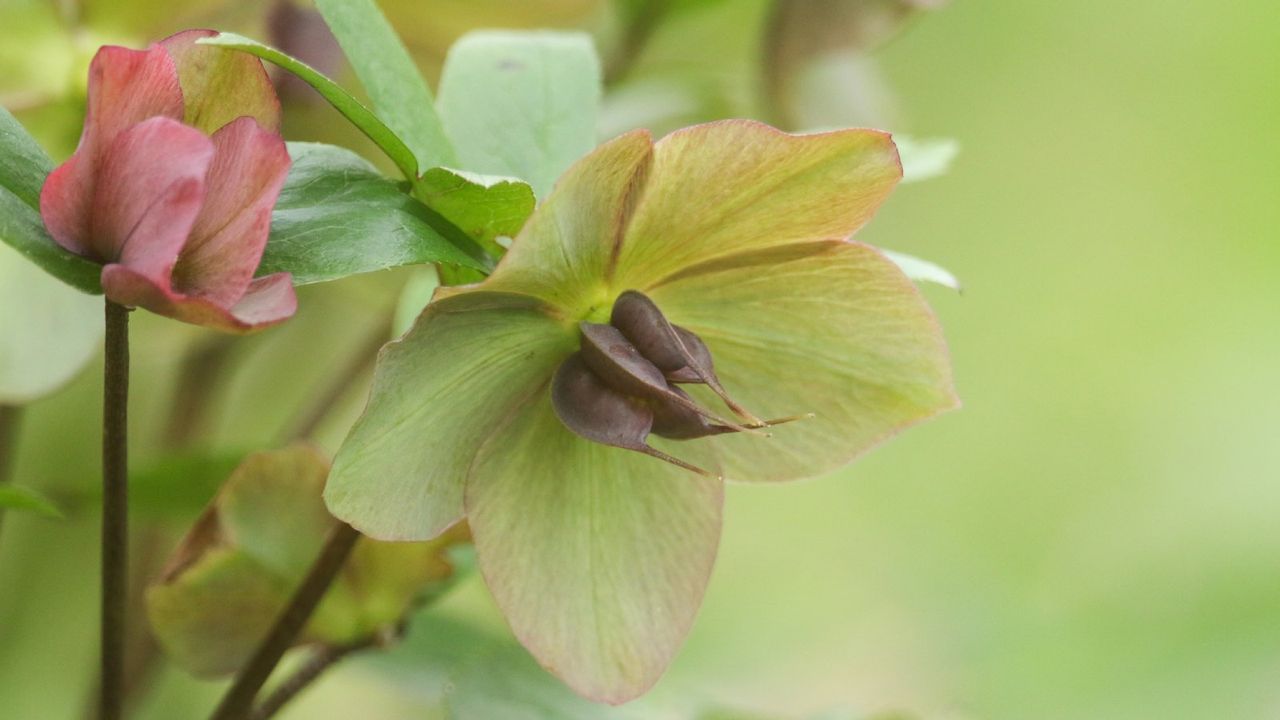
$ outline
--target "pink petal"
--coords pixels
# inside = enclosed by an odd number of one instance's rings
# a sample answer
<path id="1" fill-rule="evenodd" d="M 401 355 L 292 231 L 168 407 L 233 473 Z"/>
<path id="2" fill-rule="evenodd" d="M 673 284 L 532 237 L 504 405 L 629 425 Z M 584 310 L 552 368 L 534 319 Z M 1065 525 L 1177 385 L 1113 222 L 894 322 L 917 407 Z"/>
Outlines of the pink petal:
<path id="1" fill-rule="evenodd" d="M 183 116 L 183 100 L 173 59 L 158 45 L 143 52 L 107 45 L 98 51 L 90 65 L 86 119 L 79 146 L 72 158 L 54 171 L 47 180 L 41 196 L 41 214 L 54 240 L 72 252 L 90 256 L 95 254 L 90 231 L 90 209 L 98 179 L 99 164 L 119 133 L 145 119 L 157 116 L 179 119 Z"/>
<path id="2" fill-rule="evenodd" d="M 241 117 L 216 132 L 212 138 L 215 154 L 207 176 L 205 201 L 174 271 L 173 285 L 181 292 L 204 297 L 219 305 L 231 305 L 244 295 L 259 264 L 268 236 L 271 212 L 289 169 L 290 159 L 283 140 L 277 134 L 264 130 L 250 117 Z"/>
<path id="3" fill-rule="evenodd" d="M 103 262 L 120 262 L 167 285 L 174 265 L 196 219 L 205 196 L 205 175 L 214 157 L 214 144 L 199 131 L 166 117 L 156 117 L 133 126 L 118 135 L 103 156 L 91 209 L 89 233 L 92 256 Z"/>
<path id="4" fill-rule="evenodd" d="M 108 296 L 121 303 L 144 308 L 152 312 L 185 322 L 228 332 L 241 333 L 255 331 L 286 320 L 296 312 L 297 303 L 290 275 L 281 273 L 254 280 L 244 297 L 233 306 L 221 305 L 203 297 L 184 295 L 150 276 L 139 273 L 124 265 L 110 264 L 103 269 L 102 282 Z"/>
<path id="5" fill-rule="evenodd" d="M 281 113 L 279 100 L 261 61 L 250 55 L 218 47 L 197 45 L 197 40 L 219 34 L 211 30 L 187 30 L 166 38 L 160 44 L 175 61 L 185 103 L 184 122 L 211 134 L 238 117 L 251 116 L 270 131 L 279 131 Z"/>

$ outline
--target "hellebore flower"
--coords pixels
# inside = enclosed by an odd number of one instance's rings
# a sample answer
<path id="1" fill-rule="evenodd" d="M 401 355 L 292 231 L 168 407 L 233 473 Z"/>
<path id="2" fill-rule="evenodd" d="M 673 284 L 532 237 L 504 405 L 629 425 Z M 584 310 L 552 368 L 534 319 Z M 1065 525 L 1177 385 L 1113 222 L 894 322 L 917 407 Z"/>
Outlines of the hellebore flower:
<path id="1" fill-rule="evenodd" d="M 517 636 L 545 667 L 588 698 L 616 703 L 638 696 L 657 680 L 691 626 L 720 542 L 723 479 L 782 482 L 836 469 L 903 428 L 956 405 L 945 344 L 933 315 L 910 281 L 877 250 L 846 239 L 870 218 L 902 175 L 890 136 L 862 129 L 795 137 L 751 121 L 726 121 L 680 130 L 655 143 L 641 130 L 602 145 L 570 169 L 524 227 L 490 278 L 475 286 L 441 289 L 406 336 L 383 349 L 368 407 L 339 452 L 325 492 L 329 510 L 371 536 L 383 539 L 429 539 L 465 516 L 473 532 L 483 576 Z"/>
<path id="2" fill-rule="evenodd" d="M 288 273 L 253 279 L 268 236 L 271 212 L 291 162 L 279 133 L 280 105 L 258 59 L 195 43 L 215 33 L 196 29 L 179 33 L 141 52 L 111 45 L 99 49 L 90 66 L 86 120 L 77 152 L 48 176 L 40 198 L 41 215 L 52 237 L 63 248 L 103 264 L 101 282 L 107 298 L 119 304 L 141 307 L 179 320 L 231 331 L 244 331 L 285 320 L 296 311 L 296 299 Z"/>

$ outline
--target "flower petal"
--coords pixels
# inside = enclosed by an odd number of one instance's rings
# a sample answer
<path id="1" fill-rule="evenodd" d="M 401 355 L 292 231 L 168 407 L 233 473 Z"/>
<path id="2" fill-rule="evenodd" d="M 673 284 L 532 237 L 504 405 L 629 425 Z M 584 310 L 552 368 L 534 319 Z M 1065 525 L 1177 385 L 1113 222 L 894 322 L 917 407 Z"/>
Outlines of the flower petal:
<path id="1" fill-rule="evenodd" d="M 812 413 L 814 417 L 770 428 L 771 437 L 723 435 L 695 442 L 713 445 L 728 479 L 771 482 L 813 476 L 838 468 L 905 427 L 957 406 L 945 342 L 934 316 L 914 286 L 893 263 L 871 247 L 857 243 L 835 241 L 788 246 L 732 256 L 691 268 L 649 292 L 671 321 L 687 328 L 703 338 L 714 359 L 716 371 L 730 395 L 762 418 Z M 712 407 L 717 399 L 700 386 L 682 386 Z"/>
<path id="2" fill-rule="evenodd" d="M 107 296 L 120 303 L 145 308 L 149 311 L 185 322 L 231 333 L 253 332 L 284 321 L 296 312 L 297 302 L 290 276 L 286 273 L 280 273 L 254 280 L 243 298 L 233 306 L 219 305 L 203 297 L 185 295 L 172 289 L 164 281 L 135 271 L 125 265 L 113 264 L 103 268 L 102 282 Z"/>
<path id="3" fill-rule="evenodd" d="M 89 241 L 96 259 L 105 263 L 118 262 L 165 285 L 205 198 L 205 175 L 214 155 L 213 144 L 201 132 L 168 118 L 156 117 L 137 124 L 118 134 L 104 154 L 100 166 L 91 211 Z"/>
<path id="4" fill-rule="evenodd" d="M 226 125 L 211 136 L 215 151 L 207 176 L 205 200 L 173 272 L 173 286 L 183 293 L 203 297 L 218 305 L 230 305 L 243 296 L 261 260 L 270 229 L 271 213 L 290 167 L 290 159 L 283 140 L 279 135 L 262 129 L 253 118 L 242 117 Z"/>
<path id="5" fill-rule="evenodd" d="M 712 569 L 720 535 L 724 483 L 718 478 L 701 476 L 637 453 L 593 443 L 571 434 L 556 418 L 548 392 L 543 391 L 519 410 L 483 446 L 467 481 L 466 507 L 485 580 L 516 635 L 542 665 L 587 698 L 617 704 L 639 696 L 657 681 L 690 629 Z"/>
<path id="6" fill-rule="evenodd" d="M 280 103 L 261 61 L 250 55 L 217 47 L 195 44 L 198 39 L 216 36 L 217 32 L 210 30 L 187 30 L 166 38 L 160 44 L 174 60 L 185 103 L 184 122 L 212 134 L 238 117 L 247 116 L 254 118 L 263 127 L 273 132 L 280 129 Z"/>
<path id="7" fill-rule="evenodd" d="M 541 298 L 576 317 L 596 303 L 608 303 L 604 279 L 615 247 L 620 238 L 636 192 L 640 189 L 652 152 L 651 138 L 646 131 L 635 131 L 603 144 L 569 169 L 543 204 L 528 221 L 484 286 L 485 290 L 521 293 Z M 442 288 L 440 298 L 459 292 Z"/>
<path id="8" fill-rule="evenodd" d="M 77 151 L 69 160 L 51 173 L 41 193 L 41 214 L 50 233 L 62 247 L 82 255 L 93 256 L 96 251 L 92 244 L 90 207 L 95 196 L 100 162 L 120 133 L 143 120 L 158 116 L 181 120 L 183 114 L 183 100 L 174 63 L 167 53 L 158 46 L 142 51 L 106 45 L 98 51 L 90 64 L 85 124 Z"/>
<path id="9" fill-rule="evenodd" d="M 685 267 L 730 254 L 800 242 L 847 238 L 867 222 L 902 176 L 897 153 L 888 133 L 869 130 L 848 130 L 808 135 L 790 135 L 754 121 L 734 120 L 701 125 L 674 132 L 655 144 L 652 172 L 622 241 L 612 284 L 613 290 L 641 289 Z"/>
<path id="10" fill-rule="evenodd" d="M 383 348 L 368 406 L 337 454 L 324 497 L 332 513 L 374 538 L 392 540 L 427 539 L 437 535 L 463 516 L 463 481 L 478 447 L 497 425 L 535 392 L 544 392 L 558 363 L 577 347 L 576 329 L 535 298 L 502 293 L 470 292 L 431 303 L 405 337 Z"/>

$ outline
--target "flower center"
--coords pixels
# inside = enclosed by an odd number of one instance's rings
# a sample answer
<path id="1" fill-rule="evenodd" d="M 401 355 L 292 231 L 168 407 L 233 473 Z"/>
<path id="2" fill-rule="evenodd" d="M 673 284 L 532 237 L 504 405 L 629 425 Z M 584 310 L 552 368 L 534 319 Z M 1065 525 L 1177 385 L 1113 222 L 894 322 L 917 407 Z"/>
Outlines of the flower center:
<path id="1" fill-rule="evenodd" d="M 694 332 L 670 323 L 652 300 L 636 290 L 622 292 L 613 305 L 607 323 L 585 321 L 581 323 L 581 348 L 561 364 L 553 381 L 552 398 L 557 416 L 569 430 L 591 441 L 641 452 L 707 476 L 712 473 L 650 447 L 646 439 L 652 434 L 679 441 L 737 432 L 764 434 L 761 429 L 800 418 L 794 417 L 763 421 L 748 411 L 730 397 L 716 376 L 710 350 Z M 716 393 L 739 420 L 730 419 L 702 406 L 680 388 L 680 384 L 703 384 Z"/>

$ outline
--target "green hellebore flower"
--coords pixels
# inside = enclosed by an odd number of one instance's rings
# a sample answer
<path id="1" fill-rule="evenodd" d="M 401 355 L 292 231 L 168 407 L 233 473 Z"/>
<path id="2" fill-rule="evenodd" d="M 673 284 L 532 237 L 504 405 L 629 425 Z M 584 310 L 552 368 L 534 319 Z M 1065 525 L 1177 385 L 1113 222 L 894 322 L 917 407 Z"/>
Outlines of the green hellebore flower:
<path id="1" fill-rule="evenodd" d="M 726 121 L 683 129 L 654 143 L 646 131 L 633 132 L 602 145 L 570 169 L 525 226 L 493 274 L 479 285 L 441 289 L 405 337 L 383 349 L 367 409 L 338 453 L 325 495 L 330 511 L 374 538 L 429 539 L 465 516 L 472 528 L 482 573 L 516 635 L 547 669 L 588 698 L 617 704 L 638 696 L 656 682 L 690 627 L 713 565 L 721 528 L 723 479 L 781 482 L 836 470 L 900 429 L 956 406 L 945 342 L 929 308 L 903 273 L 874 248 L 846 240 L 870 218 L 902 175 L 897 154 L 888 134 L 860 129 L 794 137 L 753 121 Z M 735 406 L 722 404 L 696 371 L 668 367 L 647 385 L 655 394 L 675 384 L 722 427 L 713 434 L 672 430 L 646 438 L 669 403 L 630 383 L 666 349 L 709 364 Z M 673 325 L 682 342 L 656 347 L 622 317 L 650 301 L 645 328 Z M 595 344 L 637 372 L 625 377 L 581 366 Z M 806 419 L 762 430 L 746 410 L 764 417 L 812 414 Z M 704 474 L 643 454 L 637 439 Z"/>

